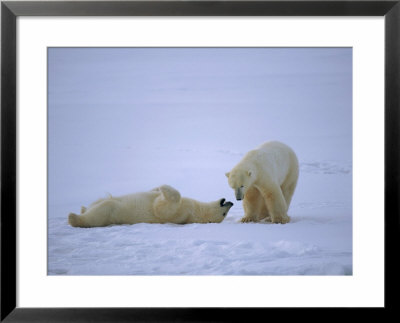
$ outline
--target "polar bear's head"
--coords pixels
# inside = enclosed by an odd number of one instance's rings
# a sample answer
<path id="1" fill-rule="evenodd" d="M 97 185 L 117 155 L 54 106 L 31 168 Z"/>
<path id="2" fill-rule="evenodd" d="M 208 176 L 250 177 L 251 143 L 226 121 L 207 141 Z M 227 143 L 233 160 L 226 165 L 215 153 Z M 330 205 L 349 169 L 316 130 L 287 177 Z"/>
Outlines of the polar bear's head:
<path id="1" fill-rule="evenodd" d="M 233 203 L 229 201 L 225 201 L 225 197 L 214 202 L 208 203 L 206 203 L 202 206 L 201 219 L 202 220 L 198 222 L 209 223 L 219 223 L 223 221 L 228 213 L 230 209 L 233 205 Z"/>
<path id="2" fill-rule="evenodd" d="M 225 218 L 228 213 L 230 209 L 233 205 L 233 203 L 229 201 L 226 201 L 225 198 L 223 198 L 218 201 L 218 204 L 216 208 L 217 210 L 217 220 L 220 219 L 222 220 L 218 221 L 220 222 Z M 222 219 L 221 218 L 222 215 Z"/>
<path id="3" fill-rule="evenodd" d="M 233 205 L 233 203 L 222 198 L 214 201 L 208 202 L 202 202 L 192 199 L 183 197 L 181 200 L 180 206 L 177 214 L 181 217 L 182 216 L 188 220 L 181 223 L 219 223 L 223 221 L 227 215 L 230 209 Z"/>
<path id="4" fill-rule="evenodd" d="M 242 200 L 244 197 L 249 187 L 253 184 L 255 176 L 254 175 L 254 171 L 250 169 L 246 170 L 240 169 L 233 169 L 232 171 L 225 174 L 228 179 L 229 186 L 234 189 L 236 198 L 238 200 Z"/>

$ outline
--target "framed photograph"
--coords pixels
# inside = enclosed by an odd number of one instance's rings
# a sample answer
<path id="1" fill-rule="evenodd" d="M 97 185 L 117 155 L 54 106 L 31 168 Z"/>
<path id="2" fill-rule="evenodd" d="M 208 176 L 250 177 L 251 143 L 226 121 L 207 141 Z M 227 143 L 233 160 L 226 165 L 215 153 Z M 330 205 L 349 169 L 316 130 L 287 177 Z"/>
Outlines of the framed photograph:
<path id="1" fill-rule="evenodd" d="M 40 2 L 2 1 L 1 165 L 1 321 L 11 322 L 35 320 L 60 322 L 83 321 L 237 321 L 237 314 L 256 315 L 267 310 L 311 308 L 373 308 L 387 312 L 396 306 L 390 292 L 398 283 L 393 256 L 399 241 L 398 194 L 399 24 L 400 4 L 396 1 L 264 1 L 46 1 Z"/>

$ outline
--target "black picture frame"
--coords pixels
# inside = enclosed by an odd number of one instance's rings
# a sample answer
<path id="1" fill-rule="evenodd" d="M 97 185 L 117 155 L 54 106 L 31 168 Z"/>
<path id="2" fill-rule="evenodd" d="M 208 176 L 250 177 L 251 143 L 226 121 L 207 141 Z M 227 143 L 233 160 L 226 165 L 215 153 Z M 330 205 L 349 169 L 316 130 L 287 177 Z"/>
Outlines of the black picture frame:
<path id="1" fill-rule="evenodd" d="M 247 317 L 246 322 L 265 318 L 265 311 L 272 311 L 274 315 L 283 315 L 283 311 L 295 311 L 309 320 L 322 320 L 319 312 L 305 313 L 308 309 L 284 308 L 266 309 L 222 308 L 21 308 L 16 307 L 17 292 L 16 273 L 16 192 L 17 188 L 16 167 L 17 160 L 16 151 L 17 130 L 16 125 L 16 20 L 18 16 L 384 16 L 385 20 L 385 205 L 385 307 L 364 310 L 369 319 L 378 318 L 382 321 L 382 315 L 396 311 L 398 301 L 396 293 L 399 284 L 399 277 L 396 259 L 398 254 L 400 223 L 399 211 L 400 147 L 399 135 L 400 79 L 400 0 L 358 1 L 315 0 L 309 1 L 294 0 L 290 1 L 259 0 L 259 1 L 61 1 L 2 1 L 1 6 L 1 287 L 1 321 L 8 322 L 131 322 L 223 322 L 241 321 L 242 316 Z M 322 309 L 330 313 L 323 313 L 323 318 L 344 318 L 331 309 Z M 348 311 L 361 309 L 344 309 Z"/>

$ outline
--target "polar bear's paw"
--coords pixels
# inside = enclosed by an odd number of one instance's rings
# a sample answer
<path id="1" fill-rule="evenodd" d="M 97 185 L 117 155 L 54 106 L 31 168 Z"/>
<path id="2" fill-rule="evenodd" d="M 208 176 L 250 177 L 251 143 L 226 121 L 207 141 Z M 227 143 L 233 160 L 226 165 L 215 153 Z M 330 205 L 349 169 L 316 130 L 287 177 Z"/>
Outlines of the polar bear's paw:
<path id="1" fill-rule="evenodd" d="M 278 217 L 276 216 L 272 218 L 272 223 L 278 223 L 285 224 L 290 222 L 290 217 L 286 215 L 285 215 Z"/>
<path id="2" fill-rule="evenodd" d="M 70 225 L 74 227 L 78 227 L 79 225 L 79 221 L 80 223 L 78 216 L 79 215 L 73 214 L 75 213 L 70 213 L 68 217 L 68 221 Z"/>
<path id="3" fill-rule="evenodd" d="M 83 220 L 83 217 L 78 215 L 74 213 L 70 213 L 68 217 L 68 221 L 71 226 L 76 227 L 87 227 L 87 226 Z"/>
<path id="4" fill-rule="evenodd" d="M 240 222 L 245 223 L 252 222 L 254 221 L 252 217 L 248 216 L 244 216 L 240 221 Z"/>

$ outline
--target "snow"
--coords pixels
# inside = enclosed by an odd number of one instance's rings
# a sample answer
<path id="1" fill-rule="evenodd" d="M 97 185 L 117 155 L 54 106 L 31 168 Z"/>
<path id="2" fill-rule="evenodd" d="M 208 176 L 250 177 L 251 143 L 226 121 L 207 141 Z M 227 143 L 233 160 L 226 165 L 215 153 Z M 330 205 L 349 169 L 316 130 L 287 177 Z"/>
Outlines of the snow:
<path id="1" fill-rule="evenodd" d="M 49 48 L 48 170 L 48 275 L 352 275 L 352 52 L 349 48 Z M 168 184 L 178 189 L 182 195 L 202 201 L 213 201 L 223 197 L 235 203 L 221 224 L 138 224 L 85 229 L 69 227 L 67 217 L 70 212 L 79 212 L 80 207 L 108 194 L 119 195 L 148 190 L 163 184 Z M 291 222 L 287 224 L 255 223 L 239 223 L 243 213 L 242 203 L 236 200 L 224 174 L 232 168 L 248 151 L 269 140 L 279 140 L 291 146 L 297 154 L 300 162 L 300 179 L 289 210 Z"/>

